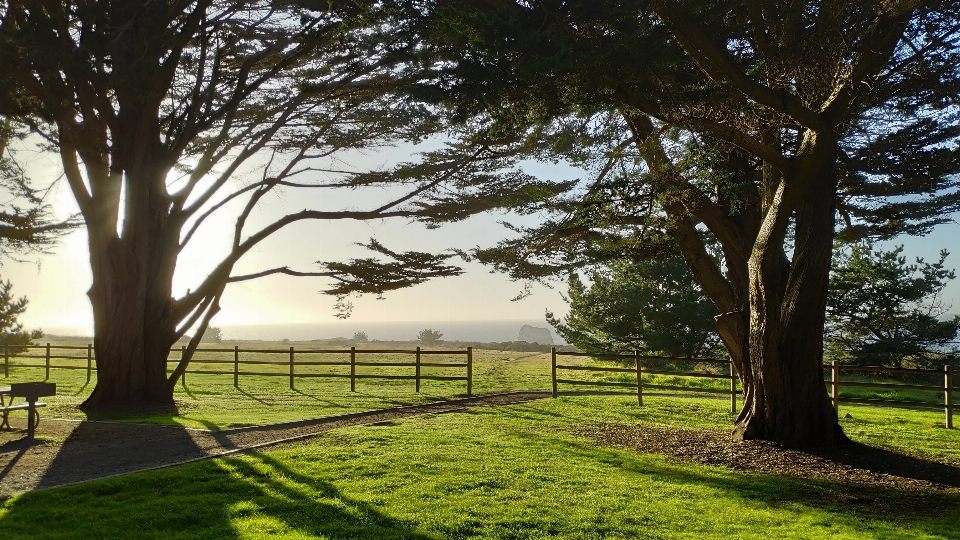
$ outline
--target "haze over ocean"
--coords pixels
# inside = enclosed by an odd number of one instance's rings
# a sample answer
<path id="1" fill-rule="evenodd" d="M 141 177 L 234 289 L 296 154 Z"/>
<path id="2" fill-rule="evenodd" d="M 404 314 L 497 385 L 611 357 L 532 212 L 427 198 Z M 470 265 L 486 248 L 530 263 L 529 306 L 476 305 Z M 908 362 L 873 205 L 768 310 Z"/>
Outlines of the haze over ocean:
<path id="1" fill-rule="evenodd" d="M 225 340 L 250 340 L 279 341 L 285 339 L 293 341 L 305 341 L 340 337 L 349 338 L 359 331 L 365 332 L 370 340 L 393 341 L 413 341 L 422 329 L 438 330 L 443 334 L 442 339 L 448 341 L 503 342 L 517 340 L 520 329 L 524 324 L 549 329 L 555 343 L 560 344 L 564 343 L 546 320 L 525 320 L 482 320 L 420 321 L 351 321 L 314 323 L 260 324 L 219 325 Z M 89 336 L 90 331 L 85 328 L 45 328 L 47 335 L 68 336 Z"/>

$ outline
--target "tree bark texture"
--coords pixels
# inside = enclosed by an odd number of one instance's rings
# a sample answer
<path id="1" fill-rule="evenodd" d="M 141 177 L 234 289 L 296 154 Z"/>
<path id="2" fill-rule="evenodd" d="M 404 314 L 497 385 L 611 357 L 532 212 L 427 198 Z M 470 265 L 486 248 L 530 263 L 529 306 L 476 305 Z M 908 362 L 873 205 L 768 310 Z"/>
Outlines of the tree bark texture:
<path id="1" fill-rule="evenodd" d="M 734 434 L 736 438 L 770 440 L 792 447 L 814 446 L 829 447 L 845 439 L 823 383 L 823 329 L 834 228 L 835 201 L 837 186 L 837 140 L 809 131 L 789 177 L 770 167 L 754 172 L 740 156 L 731 156 L 729 170 L 742 185 L 758 179 L 756 193 L 744 197 L 738 212 L 731 212 L 729 203 L 719 191 L 712 200 L 683 180 L 681 173 L 672 169 L 648 118 L 634 115 L 625 116 L 649 169 L 660 172 L 663 188 L 670 196 L 664 206 L 669 219 L 669 231 L 705 293 L 717 307 L 716 328 L 739 375 L 744 391 L 744 406 L 736 422 Z M 708 227 L 722 248 L 725 271 L 720 268 L 706 248 L 699 225 Z M 794 223 L 794 250 L 792 262 L 784 250 L 789 223 Z"/>
<path id="2" fill-rule="evenodd" d="M 819 143 L 811 142 L 813 156 L 800 156 L 809 161 L 809 167 L 776 194 L 765 218 L 749 261 L 750 279 L 749 360 L 743 373 L 745 397 L 744 406 L 736 422 L 735 435 L 747 439 L 771 440 L 790 447 L 818 446 L 829 447 L 846 439 L 838 423 L 836 414 L 825 389 L 822 366 L 824 318 L 832 248 L 837 175 L 835 145 L 831 140 Z M 787 221 L 792 215 L 795 223 L 793 261 L 788 261 L 783 250 Z"/>
<path id="3" fill-rule="evenodd" d="M 91 224 L 89 244 L 93 282 L 88 294 L 93 307 L 95 326 L 95 344 L 98 375 L 96 388 L 82 406 L 92 408 L 123 402 L 168 404 L 173 402 L 167 376 L 167 360 L 170 348 L 176 341 L 176 322 L 170 318 L 173 301 L 171 295 L 175 257 L 169 256 L 169 250 L 177 248 L 171 240 L 177 237 L 168 227 L 166 194 L 156 189 L 164 185 L 162 178 L 166 171 L 155 168 L 131 172 L 127 187 L 123 237 L 110 228 L 110 223 Z"/>

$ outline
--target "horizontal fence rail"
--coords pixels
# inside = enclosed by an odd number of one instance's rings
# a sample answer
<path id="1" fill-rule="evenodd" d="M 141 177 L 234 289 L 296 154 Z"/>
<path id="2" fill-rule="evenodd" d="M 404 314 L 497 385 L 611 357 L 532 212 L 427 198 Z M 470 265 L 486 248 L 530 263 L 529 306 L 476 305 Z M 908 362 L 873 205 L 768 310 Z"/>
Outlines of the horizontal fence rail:
<path id="1" fill-rule="evenodd" d="M 241 376 L 287 377 L 290 389 L 294 389 L 297 378 L 341 378 L 350 380 L 350 391 L 356 391 L 357 381 L 362 379 L 413 380 L 416 392 L 420 392 L 422 381 L 465 381 L 467 396 L 473 396 L 473 351 L 471 346 L 463 350 L 383 349 L 294 349 L 242 349 L 236 346 L 232 348 L 198 348 L 181 378 L 186 385 L 186 374 L 219 375 L 232 375 L 234 386 L 239 388 Z M 85 370 L 88 383 L 96 370 L 94 349 L 91 343 L 85 346 L 52 346 L 48 345 L 4 345 L 4 377 L 9 377 L 12 356 L 20 360 L 14 367 L 45 369 L 45 378 L 49 381 L 51 369 Z M 384 354 L 413 356 L 412 361 L 364 361 L 357 358 Z M 364 372 L 365 368 L 411 368 L 407 374 L 388 374 Z M 422 368 L 462 369 L 462 375 L 436 375 L 423 373 Z M 463 356 L 463 361 L 452 362 L 437 360 L 423 361 L 423 356 L 431 357 L 436 355 Z M 298 367 L 323 366 L 341 370 L 324 373 L 297 371 Z M 283 361 L 267 359 L 250 359 L 250 355 L 281 355 L 287 357 Z M 171 358 L 166 361 L 176 367 L 186 350 L 186 346 L 170 350 L 180 354 L 180 358 Z M 46 354 L 11 354 L 11 349 L 18 351 L 42 350 Z M 81 361 L 79 365 L 55 364 L 58 359 Z M 200 353 L 231 355 L 217 358 L 198 358 Z M 283 371 L 266 371 L 267 366 L 278 367 Z M 252 370 L 243 370 L 240 366 L 258 366 Z M 327 360 L 332 355 L 341 356 L 341 360 Z M 63 354 L 52 354 L 54 352 L 67 351 Z"/>
<path id="2" fill-rule="evenodd" d="M 638 351 L 631 354 L 558 352 L 555 348 L 551 351 L 552 361 L 552 393 L 555 398 L 558 394 L 558 384 L 612 388 L 623 388 L 625 393 L 636 393 L 639 406 L 643 404 L 643 395 L 653 390 L 680 392 L 698 392 L 730 395 L 731 412 L 737 413 L 736 402 L 738 393 L 736 372 L 733 363 L 728 359 L 683 358 L 641 355 Z M 835 361 L 831 364 L 824 364 L 825 371 L 829 371 L 830 379 L 825 381 L 834 407 L 838 411 L 840 402 L 855 403 L 882 406 L 896 406 L 943 410 L 945 415 L 944 425 L 949 429 L 953 428 L 954 391 L 953 368 L 946 364 L 942 370 L 914 368 L 894 368 L 882 366 L 842 366 Z M 914 391 L 942 392 L 943 403 L 906 399 L 881 399 L 840 396 L 840 388 L 867 388 Z M 729 389 L 689 387 L 643 383 L 642 375 L 663 375 L 723 379 L 729 380 Z M 841 382 L 840 371 L 866 373 L 942 377 L 943 384 L 919 384 L 845 380 Z M 642 367 L 644 361 L 666 361 L 679 363 L 728 365 L 727 373 L 710 373 L 691 371 L 654 370 Z M 561 371 L 574 372 L 591 372 L 621 374 L 627 373 L 635 374 L 636 382 L 619 382 L 563 378 L 559 375 Z M 593 359 L 632 362 L 634 367 L 614 367 L 558 364 L 558 357 L 588 357 Z"/>
<path id="3" fill-rule="evenodd" d="M 844 402 L 866 404 L 878 406 L 892 406 L 943 409 L 945 417 L 944 425 L 948 429 L 953 429 L 953 395 L 954 391 L 952 366 L 946 364 L 942 370 L 914 368 L 894 368 L 882 366 L 864 366 L 840 365 L 836 360 L 822 366 L 830 372 L 830 379 L 824 383 L 829 386 L 831 399 L 835 411 L 839 410 L 839 403 Z M 874 388 L 896 390 L 943 392 L 943 403 L 938 403 L 916 400 L 904 400 L 863 398 L 839 396 L 840 387 Z M 909 375 L 925 375 L 935 377 L 943 376 L 943 385 L 925 385 L 921 384 L 850 381 L 840 381 L 840 372 L 879 373 Z"/>
<path id="4" fill-rule="evenodd" d="M 737 379 L 733 363 L 729 360 L 719 359 L 685 358 L 641 355 L 637 350 L 633 354 L 601 353 L 560 352 L 551 348 L 552 390 L 553 397 L 558 397 L 558 384 L 630 389 L 629 394 L 636 393 L 638 405 L 643 405 L 643 394 L 651 391 L 696 392 L 729 395 L 731 413 L 737 413 Z M 722 379 L 730 381 L 728 389 L 703 388 L 643 383 L 643 374 L 701 378 Z M 642 361 L 659 361 L 718 364 L 728 366 L 728 373 L 724 374 L 690 371 L 675 371 L 648 369 L 642 367 Z M 558 375 L 558 371 L 613 373 L 619 374 L 626 373 L 635 374 L 635 382 L 619 382 L 562 378 Z M 632 361 L 635 367 L 620 367 L 569 365 L 558 364 L 558 356 L 575 357 L 587 357 L 597 359 L 620 361 Z"/>

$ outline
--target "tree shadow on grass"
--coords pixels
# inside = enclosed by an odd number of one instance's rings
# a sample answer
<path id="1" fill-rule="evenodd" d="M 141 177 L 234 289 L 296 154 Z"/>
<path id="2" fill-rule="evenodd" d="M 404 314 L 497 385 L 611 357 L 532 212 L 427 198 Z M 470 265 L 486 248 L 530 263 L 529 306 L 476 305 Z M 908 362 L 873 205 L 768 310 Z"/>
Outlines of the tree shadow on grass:
<path id="1" fill-rule="evenodd" d="M 884 485 L 847 479 L 813 478 L 739 471 L 696 463 L 684 463 L 671 456 L 658 455 L 664 459 L 649 459 L 650 454 L 643 455 L 628 449 L 603 447 L 559 436 L 549 438 L 549 444 L 562 455 L 595 461 L 633 473 L 655 478 L 657 482 L 685 485 L 703 486 L 722 491 L 755 507 L 786 508 L 797 505 L 830 513 L 833 521 L 853 530 L 864 530 L 866 520 L 885 523 L 897 528 L 907 525 L 938 537 L 960 537 L 960 523 L 955 518 L 960 512 L 960 492 L 946 486 L 957 486 L 960 470 L 950 466 L 861 445 L 856 449 L 830 453 L 830 458 L 875 473 L 897 476 L 906 480 L 901 482 L 894 478 Z M 907 480 L 938 482 L 941 486 L 919 486 Z M 537 436 L 542 445 L 547 437 Z M 887 465 L 880 465 L 884 459 L 888 460 Z"/>
<path id="2" fill-rule="evenodd" d="M 112 479 L 45 493 L 31 493 L 5 502 L 0 523 L 6 538 L 60 538 L 121 537 L 134 531 L 138 538 L 258 538 L 286 534 L 300 536 L 329 538 L 438 540 L 435 536 L 418 533 L 412 524 L 391 516 L 369 503 L 346 496 L 328 480 L 301 474 L 269 456 L 257 454 L 248 457 L 211 460 L 158 473 L 137 474 L 136 481 Z M 61 501 L 67 507 L 58 510 L 55 501 Z"/>
<path id="3" fill-rule="evenodd" d="M 947 464 L 895 452 L 885 449 L 854 442 L 830 451 L 811 451 L 812 454 L 845 465 L 877 474 L 882 474 L 934 483 L 956 488 L 960 488 L 960 468 Z"/>
<path id="4" fill-rule="evenodd" d="M 237 386 L 236 391 L 249 399 L 250 399 L 264 405 L 272 405 L 271 403 L 260 398 L 246 391 Z"/>
<path id="5" fill-rule="evenodd" d="M 78 396 L 86 392 L 86 391 L 89 385 L 90 387 L 91 381 L 85 381 L 82 386 L 79 387 L 76 391 L 71 394 L 74 396 Z"/>
<path id="6" fill-rule="evenodd" d="M 317 396 L 298 389 L 292 390 L 303 397 L 322 404 L 326 407 L 338 409 L 346 409 L 350 408 L 348 403 L 340 402 L 336 402 L 328 399 L 324 399 Z"/>

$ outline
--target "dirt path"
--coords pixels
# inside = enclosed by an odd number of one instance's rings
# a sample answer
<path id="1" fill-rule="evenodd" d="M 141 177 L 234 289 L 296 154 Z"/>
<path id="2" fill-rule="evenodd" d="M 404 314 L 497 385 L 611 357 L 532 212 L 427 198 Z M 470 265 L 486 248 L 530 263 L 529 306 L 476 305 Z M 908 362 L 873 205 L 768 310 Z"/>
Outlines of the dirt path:
<path id="1" fill-rule="evenodd" d="M 429 413 L 442 413 L 464 410 L 469 407 L 503 405 L 525 402 L 549 396 L 548 392 L 517 392 L 445 401 L 262 426 L 213 431 L 161 425 L 43 419 L 39 432 L 45 437 L 30 443 L 24 439 L 22 429 L 0 432 L 0 499 L 16 493 L 70 484 L 173 465 L 260 448 L 276 444 L 307 439 L 321 432 L 341 427 L 375 423 Z M 25 418 L 10 418 L 14 428 L 24 428 Z"/>

